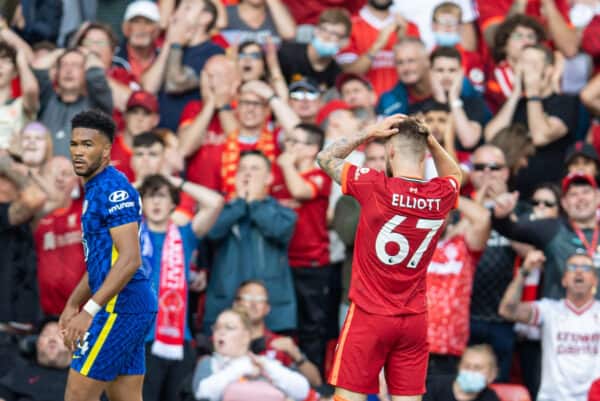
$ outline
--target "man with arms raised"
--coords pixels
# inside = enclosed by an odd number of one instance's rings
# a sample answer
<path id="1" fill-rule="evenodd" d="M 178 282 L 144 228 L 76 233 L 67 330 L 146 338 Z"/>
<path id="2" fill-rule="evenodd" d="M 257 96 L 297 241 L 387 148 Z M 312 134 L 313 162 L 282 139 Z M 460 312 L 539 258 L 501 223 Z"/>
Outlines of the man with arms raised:
<path id="1" fill-rule="evenodd" d="M 394 115 L 347 138 L 342 138 L 318 154 L 318 163 L 334 180 L 342 185 L 343 192 L 356 198 L 362 207 L 356 237 L 350 295 L 351 305 L 341 334 L 329 382 L 336 387 L 334 401 L 364 401 L 369 393 L 378 393 L 378 375 L 383 367 L 392 401 L 420 401 L 424 392 L 428 356 L 427 333 L 426 270 L 433 253 L 446 216 L 456 204 L 461 176 L 459 167 L 423 125 L 416 120 L 402 115 Z M 360 145 L 374 138 L 386 138 L 386 173 L 347 164 L 343 159 Z M 430 181 L 423 181 L 426 150 L 431 153 L 440 176 Z"/>
<path id="2" fill-rule="evenodd" d="M 138 233 L 141 221 L 141 201 L 138 193 L 122 174 L 109 164 L 115 126 L 110 117 L 95 110 L 80 112 L 73 118 L 70 151 L 75 173 L 83 178 L 85 185 L 85 198 L 82 217 L 83 245 L 87 271 L 69 298 L 59 321 L 65 343 L 74 353 L 68 378 L 65 401 L 97 401 L 104 390 L 111 401 L 141 401 L 145 364 L 145 338 L 154 321 L 157 308 L 156 294 L 151 287 L 149 265 L 142 262 Z M 85 302 L 80 312 L 78 307 Z"/>

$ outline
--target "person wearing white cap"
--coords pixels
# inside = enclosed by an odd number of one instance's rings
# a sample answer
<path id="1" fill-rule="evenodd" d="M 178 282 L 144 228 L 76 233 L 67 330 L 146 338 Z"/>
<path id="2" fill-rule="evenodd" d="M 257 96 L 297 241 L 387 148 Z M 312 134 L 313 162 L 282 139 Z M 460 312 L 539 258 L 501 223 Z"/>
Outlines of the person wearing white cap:
<path id="1" fill-rule="evenodd" d="M 130 65 L 130 70 L 138 82 L 141 82 L 142 75 L 154 62 L 158 53 L 155 42 L 160 33 L 160 14 L 158 6 L 155 2 L 147 0 L 138 0 L 129 4 L 125 12 L 122 27 L 125 40 L 118 50 L 117 55 L 123 59 L 128 61 Z"/>

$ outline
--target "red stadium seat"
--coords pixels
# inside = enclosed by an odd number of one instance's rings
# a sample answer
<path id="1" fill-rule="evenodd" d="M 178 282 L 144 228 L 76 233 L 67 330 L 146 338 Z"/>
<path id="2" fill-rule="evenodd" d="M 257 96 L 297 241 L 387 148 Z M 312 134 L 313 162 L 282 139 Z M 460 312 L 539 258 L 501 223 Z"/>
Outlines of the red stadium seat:
<path id="1" fill-rule="evenodd" d="M 517 384 L 491 384 L 490 387 L 494 390 L 501 401 L 531 401 L 531 399 L 528 390 L 523 385 Z"/>

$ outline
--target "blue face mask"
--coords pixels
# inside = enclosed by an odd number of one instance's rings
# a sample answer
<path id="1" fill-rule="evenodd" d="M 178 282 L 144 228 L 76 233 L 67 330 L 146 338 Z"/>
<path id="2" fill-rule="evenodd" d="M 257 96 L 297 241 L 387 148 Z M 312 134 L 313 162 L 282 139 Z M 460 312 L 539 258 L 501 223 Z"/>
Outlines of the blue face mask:
<path id="1" fill-rule="evenodd" d="M 442 46 L 452 47 L 460 43 L 461 38 L 458 32 L 434 32 L 435 42 L 436 40 L 437 45 Z"/>
<path id="2" fill-rule="evenodd" d="M 316 36 L 312 40 L 311 44 L 317 53 L 321 57 L 332 57 L 336 55 L 339 51 L 339 46 L 337 43 L 329 42 L 325 42 L 320 39 Z"/>
<path id="3" fill-rule="evenodd" d="M 459 386 L 464 392 L 469 393 L 478 393 L 482 391 L 487 385 L 486 377 L 482 373 L 478 372 L 465 370 L 461 370 L 458 375 L 456 380 Z"/>

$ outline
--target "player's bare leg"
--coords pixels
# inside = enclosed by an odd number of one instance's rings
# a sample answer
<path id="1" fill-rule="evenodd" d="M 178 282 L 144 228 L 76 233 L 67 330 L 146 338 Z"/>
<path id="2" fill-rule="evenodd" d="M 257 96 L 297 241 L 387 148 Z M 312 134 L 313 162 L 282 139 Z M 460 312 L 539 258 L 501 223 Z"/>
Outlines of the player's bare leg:
<path id="1" fill-rule="evenodd" d="M 142 388 L 144 379 L 144 375 L 123 375 L 116 378 L 116 379 L 108 384 L 106 391 L 110 401 L 142 401 Z"/>
<path id="2" fill-rule="evenodd" d="M 72 369 L 70 369 L 68 376 L 64 401 L 99 401 L 101 395 L 107 385 L 107 382 L 96 380 L 82 375 L 78 372 Z"/>

